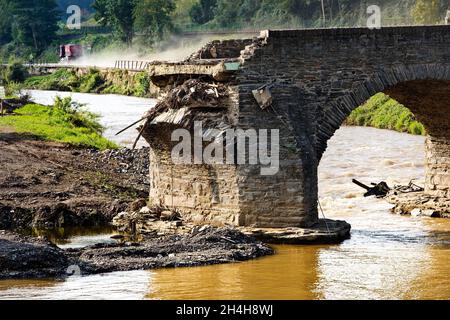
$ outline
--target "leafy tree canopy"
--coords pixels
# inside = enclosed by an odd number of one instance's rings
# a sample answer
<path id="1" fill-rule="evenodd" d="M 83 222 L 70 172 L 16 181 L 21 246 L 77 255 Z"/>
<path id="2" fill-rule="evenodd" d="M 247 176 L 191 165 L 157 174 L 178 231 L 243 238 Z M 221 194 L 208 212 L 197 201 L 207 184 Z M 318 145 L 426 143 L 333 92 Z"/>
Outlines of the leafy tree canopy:
<path id="1" fill-rule="evenodd" d="M 17 44 L 25 46 L 33 47 L 36 52 L 40 52 L 46 48 L 56 37 L 56 32 L 58 28 L 57 24 L 59 20 L 59 11 L 55 0 L 3 0 L 8 8 L 9 13 L 11 17 L 10 25 L 12 38 Z"/>

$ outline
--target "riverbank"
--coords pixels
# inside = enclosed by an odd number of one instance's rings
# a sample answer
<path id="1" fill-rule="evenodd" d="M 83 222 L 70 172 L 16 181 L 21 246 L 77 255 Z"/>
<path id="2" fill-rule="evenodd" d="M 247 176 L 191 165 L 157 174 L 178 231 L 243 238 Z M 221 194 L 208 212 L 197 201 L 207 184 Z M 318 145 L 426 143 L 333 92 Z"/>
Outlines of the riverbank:
<path id="1" fill-rule="evenodd" d="M 450 199 L 436 196 L 428 195 L 423 192 L 402 193 L 394 192 L 386 196 L 386 200 L 393 205 L 392 212 L 401 215 L 410 215 L 416 217 L 420 216 L 424 217 L 439 218 L 450 218 Z"/>
<path id="2" fill-rule="evenodd" d="M 148 191 L 150 187 L 148 171 L 149 165 L 148 147 L 137 150 L 124 149 L 100 151 L 92 149 L 79 148 L 63 143 L 44 141 L 34 135 L 17 132 L 3 125 L 0 130 L 0 162 L 2 166 L 2 174 L 0 178 L 0 230 L 15 230 L 48 229 L 74 227 L 107 226 L 121 212 L 142 209 L 147 203 Z M 89 248 L 61 250 L 45 238 L 28 237 L 7 231 L 0 232 L 0 263 L 2 267 L 0 279 L 64 277 L 69 266 L 76 265 L 81 268 L 83 274 L 93 274 L 110 272 L 186 266 L 196 266 L 243 261 L 274 253 L 270 248 L 234 229 L 206 227 L 194 228 L 182 233 L 171 232 L 161 229 L 157 233 L 139 238 L 139 242 L 123 242 L 119 244 L 98 244 Z M 134 234 L 130 234 L 130 239 L 135 239 Z"/>
<path id="3" fill-rule="evenodd" d="M 40 227 L 46 228 L 72 226 L 86 226 L 108 224 L 116 214 L 126 209 L 128 205 L 137 198 L 147 197 L 149 188 L 148 175 L 143 173 L 148 167 L 148 149 L 132 151 L 127 149 L 101 152 L 96 150 L 73 147 L 62 143 L 43 141 L 34 135 L 17 133 L 11 128 L 0 126 L 0 161 L 2 168 L 0 179 L 0 229 Z"/>
<path id="4" fill-rule="evenodd" d="M 152 83 L 146 71 L 139 72 L 115 69 L 98 69 L 94 67 L 90 68 L 62 68 L 50 74 L 38 75 L 28 77 L 23 83 L 24 89 L 60 91 L 85 93 L 108 94 L 114 94 L 139 97 L 156 98 L 158 95 L 158 89 Z"/>
<path id="5" fill-rule="evenodd" d="M 200 229 L 189 234 L 179 235 L 157 236 L 138 243 L 125 242 L 118 244 L 101 244 L 85 248 L 63 250 L 57 247 L 44 238 L 32 238 L 5 231 L 0 231 L 0 263 L 2 267 L 0 279 L 41 278 L 61 278 L 71 275 L 84 275 L 106 273 L 118 271 L 147 270 L 158 268 L 190 267 L 237 262 L 253 259 L 275 253 L 272 249 L 233 229 L 208 227 Z"/>

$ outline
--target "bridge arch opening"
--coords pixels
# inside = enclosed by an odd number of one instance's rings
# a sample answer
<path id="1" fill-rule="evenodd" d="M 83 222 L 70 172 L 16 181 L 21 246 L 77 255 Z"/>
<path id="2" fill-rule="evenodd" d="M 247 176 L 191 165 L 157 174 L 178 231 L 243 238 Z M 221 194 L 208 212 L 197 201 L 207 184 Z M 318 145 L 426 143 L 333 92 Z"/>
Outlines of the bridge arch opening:
<path id="1" fill-rule="evenodd" d="M 324 123 L 322 128 L 332 129 L 332 134 L 326 138 L 325 143 L 316 147 L 319 164 L 327 148 L 329 140 L 341 126 L 345 119 L 355 109 L 361 105 L 373 95 L 375 91 L 382 92 L 406 107 L 413 113 L 416 119 L 424 125 L 427 133 L 424 149 L 425 149 L 425 177 L 424 186 L 426 195 L 446 199 L 450 198 L 450 83 L 449 74 L 444 72 L 439 76 L 430 73 L 430 69 L 425 67 L 421 77 L 405 77 L 402 81 L 396 80 L 388 84 L 384 83 L 379 79 L 385 79 L 386 75 L 378 75 L 343 97 L 334 102 L 334 107 L 340 107 L 338 112 L 330 115 L 324 114 L 324 118 L 330 119 L 329 123 Z M 326 179 L 327 175 L 323 170 L 330 170 L 325 163 L 320 169 L 318 174 L 321 180 L 319 185 L 326 184 L 322 179 Z M 416 156 L 411 155 L 411 149 L 409 155 L 417 161 L 423 157 L 423 149 L 419 148 Z M 357 178 L 358 174 L 367 178 L 368 172 L 355 172 L 348 177 L 351 182 L 351 177 Z M 386 144 L 395 144 L 395 140 L 386 141 Z M 371 155 L 361 155 L 362 161 Z M 388 150 L 393 146 L 386 145 L 384 150 Z M 373 174 L 376 180 L 377 174 L 375 167 Z M 346 133 L 339 132 L 338 139 Z M 343 193 L 342 197 L 347 197 L 349 193 Z M 404 173 L 409 174 L 416 172 L 415 170 Z M 411 138 L 412 143 L 419 141 Z M 355 137 L 346 137 L 351 141 Z M 413 179 L 418 177 L 413 175 L 409 178 Z M 357 129 L 352 134 L 358 135 Z M 387 151 L 380 149 L 381 154 Z M 359 170 L 354 167 L 348 170 Z M 381 181 L 368 181 L 372 183 Z M 337 120 L 336 113 L 340 116 Z M 384 156 L 377 155 L 380 159 Z M 371 139 L 367 135 L 365 139 Z M 414 148 L 418 148 L 417 142 Z M 390 161 L 388 155 L 386 161 Z M 354 139 L 361 139 L 360 136 Z M 367 144 L 370 146 L 370 140 Z"/>

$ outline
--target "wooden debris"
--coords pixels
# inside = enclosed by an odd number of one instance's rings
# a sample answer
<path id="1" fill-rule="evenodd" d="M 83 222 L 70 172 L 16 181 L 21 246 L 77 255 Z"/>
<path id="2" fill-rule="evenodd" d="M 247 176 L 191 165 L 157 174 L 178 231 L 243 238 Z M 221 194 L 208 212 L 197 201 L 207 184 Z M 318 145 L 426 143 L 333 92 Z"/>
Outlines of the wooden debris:
<path id="1" fill-rule="evenodd" d="M 367 191 L 364 195 L 364 197 L 376 196 L 378 198 L 383 198 L 387 196 L 388 194 L 392 189 L 388 186 L 386 182 L 380 182 L 379 184 L 371 183 L 372 187 L 370 187 L 362 183 L 355 179 L 353 179 L 352 182 L 357 185 L 364 189 L 368 190 Z"/>
<path id="2" fill-rule="evenodd" d="M 216 84 L 210 83 L 197 79 L 191 79 L 183 83 L 183 84 L 172 89 L 165 98 L 160 101 L 153 109 L 148 112 L 147 118 L 151 121 L 163 112 L 170 110 L 177 110 L 184 107 L 195 108 L 205 108 L 224 107 L 220 105 L 221 99 L 228 96 L 228 87 L 223 84 Z"/>

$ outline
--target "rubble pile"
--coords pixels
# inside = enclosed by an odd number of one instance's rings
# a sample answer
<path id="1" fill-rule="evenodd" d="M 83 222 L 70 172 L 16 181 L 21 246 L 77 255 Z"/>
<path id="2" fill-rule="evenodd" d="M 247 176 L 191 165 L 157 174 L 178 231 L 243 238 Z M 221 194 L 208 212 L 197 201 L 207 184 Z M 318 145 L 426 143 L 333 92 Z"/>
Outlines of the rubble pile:
<path id="1" fill-rule="evenodd" d="M 146 206 L 138 209 L 132 204 L 128 209 L 128 211 L 119 213 L 113 220 L 113 225 L 121 232 L 137 237 L 144 237 L 160 236 L 170 234 L 185 233 L 189 228 L 182 223 L 181 215 L 177 212 L 166 208 L 156 207 L 150 208 Z"/>
<path id="2" fill-rule="evenodd" d="M 114 160 L 117 164 L 115 171 L 120 174 L 128 174 L 133 176 L 134 180 L 147 188 L 150 184 L 149 179 L 149 148 L 134 149 L 124 148 L 116 150 L 104 150 L 106 151 L 91 150 L 85 151 L 88 157 L 100 164 L 106 164 L 110 163 Z"/>

